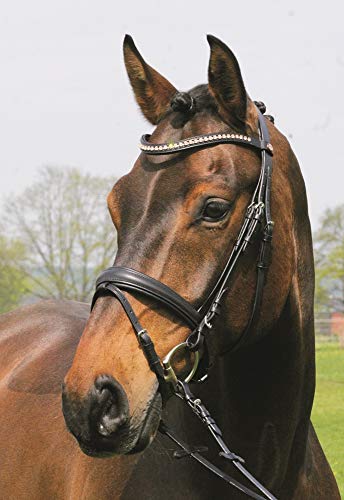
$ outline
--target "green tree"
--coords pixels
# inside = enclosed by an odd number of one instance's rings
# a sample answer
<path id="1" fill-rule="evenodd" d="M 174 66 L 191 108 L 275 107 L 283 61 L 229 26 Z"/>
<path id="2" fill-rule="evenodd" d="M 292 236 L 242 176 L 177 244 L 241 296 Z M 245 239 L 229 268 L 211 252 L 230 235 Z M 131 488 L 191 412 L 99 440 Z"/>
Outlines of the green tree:
<path id="1" fill-rule="evenodd" d="M 316 291 L 315 300 L 318 311 L 329 311 L 333 309 L 344 312 L 344 204 L 331 209 L 326 210 L 320 220 L 320 228 L 315 234 L 314 240 L 315 254 L 316 286 Z"/>
<path id="2" fill-rule="evenodd" d="M 27 291 L 26 284 L 26 277 L 19 269 L 19 265 L 23 263 L 25 252 L 23 245 L 17 241 L 11 241 L 7 239 L 5 235 L 1 234 L 0 237 L 0 313 L 6 312 L 16 307 L 20 304 L 23 297 Z"/>
<path id="3" fill-rule="evenodd" d="M 24 263 L 19 264 L 18 268 L 27 278 L 27 286 L 31 293 L 41 298 L 54 298 L 84 301 L 89 300 L 94 287 L 96 277 L 103 268 L 109 266 L 115 255 L 116 245 L 115 232 L 106 205 L 106 196 L 114 183 L 114 179 L 85 175 L 75 168 L 44 167 L 39 171 L 37 180 L 20 195 L 9 199 L 5 207 L 10 229 L 18 240 L 22 242 L 26 250 L 26 258 Z"/>

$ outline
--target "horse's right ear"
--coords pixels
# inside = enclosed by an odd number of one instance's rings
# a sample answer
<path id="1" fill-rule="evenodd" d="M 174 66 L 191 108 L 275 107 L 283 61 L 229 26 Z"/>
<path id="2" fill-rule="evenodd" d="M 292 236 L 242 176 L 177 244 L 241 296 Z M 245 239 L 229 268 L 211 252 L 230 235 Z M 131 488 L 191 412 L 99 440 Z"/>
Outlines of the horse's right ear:
<path id="1" fill-rule="evenodd" d="M 170 105 L 171 100 L 177 91 L 174 86 L 155 70 L 146 63 L 137 49 L 131 36 L 127 34 L 124 39 L 123 47 L 124 59 L 127 71 L 136 100 L 142 112 L 149 122 L 155 125 L 167 111 Z"/>

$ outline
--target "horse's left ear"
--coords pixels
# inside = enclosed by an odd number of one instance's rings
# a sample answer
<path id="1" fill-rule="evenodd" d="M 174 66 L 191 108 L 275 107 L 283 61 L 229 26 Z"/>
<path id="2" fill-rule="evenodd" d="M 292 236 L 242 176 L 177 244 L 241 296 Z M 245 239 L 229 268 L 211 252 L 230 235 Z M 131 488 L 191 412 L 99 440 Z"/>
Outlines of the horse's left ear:
<path id="1" fill-rule="evenodd" d="M 207 38 L 211 50 L 208 71 L 208 75 L 209 89 L 216 101 L 218 108 L 218 112 L 224 121 L 240 129 L 246 129 L 248 124 L 250 129 L 256 129 L 256 110 L 254 104 L 247 95 L 238 62 L 232 51 L 220 40 L 209 34 Z"/>
<path id="2" fill-rule="evenodd" d="M 171 100 L 177 91 L 175 87 L 159 73 L 145 62 L 135 45 L 131 36 L 126 35 L 124 40 L 123 47 L 124 58 L 127 71 L 136 100 L 142 112 L 149 122 L 155 125 L 166 112 L 169 109 Z"/>

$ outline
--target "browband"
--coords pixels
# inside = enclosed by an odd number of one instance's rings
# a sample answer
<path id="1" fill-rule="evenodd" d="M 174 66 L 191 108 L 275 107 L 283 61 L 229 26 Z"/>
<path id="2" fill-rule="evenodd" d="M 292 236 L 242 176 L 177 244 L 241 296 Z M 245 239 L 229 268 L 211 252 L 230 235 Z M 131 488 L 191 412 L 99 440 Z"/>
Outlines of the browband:
<path id="1" fill-rule="evenodd" d="M 222 133 L 208 134 L 190 137 L 186 139 L 175 142 L 156 144 L 149 142 L 151 135 L 146 134 L 141 137 L 141 143 L 139 146 L 142 151 L 151 155 L 160 155 L 169 154 L 184 150 L 200 147 L 222 144 L 231 143 L 250 146 L 258 149 L 268 151 L 271 155 L 273 152 L 273 148 L 270 142 L 263 139 L 252 137 L 246 135 L 235 133 Z"/>
<path id="2" fill-rule="evenodd" d="M 184 299 L 178 294 L 166 285 L 145 274 L 130 268 L 113 266 L 101 273 L 96 282 L 96 289 L 99 289 L 100 285 L 107 283 L 115 285 L 121 290 L 137 292 L 141 293 L 161 303 L 171 309 L 193 329 L 201 322 L 201 315 Z M 97 298 L 96 295 L 93 300 L 92 307 Z"/>

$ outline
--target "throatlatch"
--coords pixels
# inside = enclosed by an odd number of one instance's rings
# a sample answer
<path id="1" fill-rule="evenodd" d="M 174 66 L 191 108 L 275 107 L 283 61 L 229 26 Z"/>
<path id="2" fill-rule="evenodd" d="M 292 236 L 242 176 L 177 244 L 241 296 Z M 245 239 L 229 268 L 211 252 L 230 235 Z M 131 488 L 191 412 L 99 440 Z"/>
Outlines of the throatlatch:
<path id="1" fill-rule="evenodd" d="M 248 324 L 233 350 L 239 348 L 245 341 L 256 322 L 261 303 L 266 271 L 270 261 L 270 251 L 273 229 L 270 205 L 273 149 L 264 116 L 258 109 L 259 138 L 225 132 L 192 137 L 175 143 L 153 144 L 149 142 L 150 135 L 144 135 L 141 139 L 141 149 L 145 154 L 154 155 L 176 154 L 181 151 L 197 149 L 214 146 L 218 144 L 236 144 L 260 150 L 262 159 L 260 175 L 235 244 L 224 268 L 215 285 L 201 307 L 197 310 L 183 298 L 169 287 L 138 271 L 128 268 L 114 266 L 104 271 L 98 278 L 91 309 L 99 296 L 109 295 L 114 297 L 120 302 L 132 325 L 139 344 L 151 369 L 157 377 L 163 398 L 173 394 L 182 399 L 208 430 L 221 450 L 219 455 L 233 464 L 264 496 L 263 497 L 240 483 L 208 461 L 201 453 L 205 448 L 197 448 L 187 445 L 179 437 L 161 421 L 159 431 L 168 436 L 181 450 L 174 453 L 177 458 L 190 457 L 194 459 L 214 474 L 252 498 L 275 500 L 277 499 L 256 479 L 243 467 L 244 459 L 230 451 L 223 439 L 221 431 L 202 401 L 191 393 L 189 383 L 195 381 L 205 381 L 207 374 L 207 367 L 200 353 L 207 353 L 206 333 L 213 327 L 214 318 L 219 314 L 222 299 L 228 288 L 228 282 L 241 254 L 243 254 L 257 232 L 257 228 L 261 229 L 261 240 L 257 266 L 257 280 L 253 305 Z M 168 308 L 190 327 L 191 333 L 186 341 L 174 347 L 162 361 L 158 357 L 154 345 L 147 331 L 142 327 L 129 302 L 121 291 L 137 292 L 156 300 Z M 173 358 L 180 349 L 185 349 L 193 353 L 193 365 L 185 380 L 180 380 L 173 366 Z"/>

